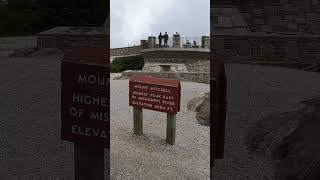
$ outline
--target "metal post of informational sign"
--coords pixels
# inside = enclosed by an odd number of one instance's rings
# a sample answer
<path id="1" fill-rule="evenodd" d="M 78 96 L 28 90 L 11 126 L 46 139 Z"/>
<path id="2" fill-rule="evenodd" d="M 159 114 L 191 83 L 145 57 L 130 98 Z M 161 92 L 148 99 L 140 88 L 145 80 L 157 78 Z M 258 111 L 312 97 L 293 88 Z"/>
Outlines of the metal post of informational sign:
<path id="1" fill-rule="evenodd" d="M 167 143 L 173 145 L 175 144 L 176 128 L 176 114 L 173 114 L 167 113 L 167 126 L 166 141 Z"/>
<path id="2" fill-rule="evenodd" d="M 61 139 L 74 142 L 74 164 L 75 180 L 104 180 L 104 148 L 110 149 L 110 109 L 109 98 L 110 94 L 109 75 L 108 50 L 105 48 L 74 48 L 65 51 L 64 59 L 61 65 L 61 79 L 62 83 L 61 92 Z"/>

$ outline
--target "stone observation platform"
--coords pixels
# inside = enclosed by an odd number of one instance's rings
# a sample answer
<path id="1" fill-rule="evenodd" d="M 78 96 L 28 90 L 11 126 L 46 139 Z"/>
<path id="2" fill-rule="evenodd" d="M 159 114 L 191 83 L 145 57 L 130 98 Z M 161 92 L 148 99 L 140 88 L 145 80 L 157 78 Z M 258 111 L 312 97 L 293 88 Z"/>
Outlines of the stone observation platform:
<path id="1" fill-rule="evenodd" d="M 159 45 L 156 36 L 150 36 L 145 40 L 141 40 L 141 44 L 138 46 L 110 49 L 110 56 L 111 62 L 114 58 L 121 57 L 142 55 L 145 63 L 144 68 L 140 71 L 126 71 L 122 73 L 122 78 L 129 78 L 134 75 L 138 74 L 151 75 L 151 76 L 195 82 L 205 83 L 209 83 L 210 79 L 210 36 L 192 37 L 180 37 L 180 34 L 175 33 L 172 37 L 169 37 L 167 46 Z M 64 51 L 69 48 L 76 47 L 90 47 L 109 48 L 109 36 L 105 27 L 58 27 L 39 33 L 37 37 L 37 49 L 50 48 L 56 48 Z"/>
<path id="2" fill-rule="evenodd" d="M 123 57 L 134 56 L 140 55 L 141 51 L 145 51 L 147 49 L 161 48 L 162 49 L 173 49 L 180 48 L 176 50 L 183 50 L 181 49 L 192 51 L 192 50 L 197 51 L 208 51 L 210 48 L 210 43 L 209 36 L 195 37 L 182 37 L 181 38 L 179 34 L 174 34 L 173 36 L 168 38 L 168 46 L 164 47 L 164 41 L 160 46 L 158 40 L 156 36 L 149 36 L 146 41 L 146 39 L 140 40 L 140 45 L 118 48 L 114 48 L 110 49 L 111 61 L 115 58 L 119 57 Z"/>
<path id="3" fill-rule="evenodd" d="M 205 83 L 209 83 L 210 79 L 210 40 L 209 36 L 201 36 L 201 44 L 198 45 L 197 43 L 193 44 L 189 41 L 192 44 L 186 45 L 181 39 L 179 34 L 174 34 L 171 42 L 168 41 L 168 46 L 159 45 L 155 36 L 149 36 L 147 40 L 141 40 L 140 50 L 140 54 L 144 59 L 145 64 L 142 71 L 126 71 L 122 73 L 122 78 L 129 78 L 135 75 L 148 75 L 152 76 L 172 79 L 176 79 L 184 81 L 188 81 Z"/>

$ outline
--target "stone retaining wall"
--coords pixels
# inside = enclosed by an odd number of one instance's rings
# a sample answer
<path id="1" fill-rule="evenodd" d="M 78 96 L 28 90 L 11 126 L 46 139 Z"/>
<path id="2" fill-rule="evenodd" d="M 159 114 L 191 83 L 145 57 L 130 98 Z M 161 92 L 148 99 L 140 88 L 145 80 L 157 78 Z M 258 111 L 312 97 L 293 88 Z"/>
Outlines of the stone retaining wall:
<path id="1" fill-rule="evenodd" d="M 320 34 L 320 0 L 274 0 L 270 1 L 256 0 L 233 0 L 231 1 L 225 1 L 215 2 L 211 7 L 211 17 L 213 28 L 224 28 L 224 32 L 241 32 L 247 31 L 252 32 L 278 32 L 296 34 Z"/>
<path id="2" fill-rule="evenodd" d="M 170 51 L 169 49 L 153 50 L 146 50 L 142 51 L 142 55 L 145 63 L 178 63 L 185 64 L 187 67 L 188 71 L 193 72 L 210 72 L 210 51 L 208 50 L 190 50 L 182 48 L 177 48 L 177 50 L 173 49 L 175 48 L 170 48 Z"/>
<path id="3" fill-rule="evenodd" d="M 238 7 L 248 23 L 252 31 L 262 31 L 266 32 L 270 31 L 275 32 L 281 32 L 298 34 L 301 33 L 320 34 L 320 0 L 276 0 L 268 1 L 246 0 L 244 1 L 240 1 Z"/>
<path id="4" fill-rule="evenodd" d="M 223 56 L 226 61 L 284 61 L 282 62 L 289 61 L 313 64 L 311 63 L 319 62 L 320 54 L 320 36 L 312 35 L 287 35 L 271 34 L 252 33 L 245 35 L 215 35 L 211 38 L 214 39 L 212 42 L 215 52 Z"/>
<path id="5" fill-rule="evenodd" d="M 105 28 L 101 27 L 57 27 L 47 31 L 39 33 L 37 39 L 37 45 L 38 49 L 47 48 L 58 48 L 63 50 L 72 47 L 94 47 L 109 48 L 109 36 Z"/>
<path id="6" fill-rule="evenodd" d="M 211 41 L 213 48 L 212 50 L 221 55 L 227 61 L 232 61 L 277 62 L 288 62 L 315 63 L 319 63 L 319 59 L 320 51 L 319 47 L 320 33 L 320 4 L 319 0 L 274 0 L 270 1 L 254 0 L 237 0 L 227 1 L 217 0 L 211 7 L 211 22 L 213 26 Z"/>
<path id="7" fill-rule="evenodd" d="M 161 58 L 163 62 L 165 61 L 169 63 L 174 63 L 169 59 L 173 57 L 179 59 L 182 61 L 187 61 L 192 59 L 195 60 L 208 60 L 210 56 L 210 51 L 208 50 L 190 50 L 187 48 L 178 48 L 174 49 L 174 48 L 167 49 L 163 48 L 164 49 L 160 49 L 146 50 L 142 51 L 142 54 L 145 59 L 145 62 L 154 62 L 154 58 Z M 175 60 L 175 63 L 180 63 L 181 62 L 176 62 Z"/>
<path id="8" fill-rule="evenodd" d="M 181 81 L 194 82 L 201 83 L 205 83 L 209 84 L 210 82 L 210 73 L 208 72 L 178 72 L 180 73 L 174 72 L 144 72 L 128 71 L 126 71 L 122 73 L 121 79 L 127 79 L 133 76 L 134 75 L 143 75 L 156 77 L 172 79 L 176 79 Z"/>

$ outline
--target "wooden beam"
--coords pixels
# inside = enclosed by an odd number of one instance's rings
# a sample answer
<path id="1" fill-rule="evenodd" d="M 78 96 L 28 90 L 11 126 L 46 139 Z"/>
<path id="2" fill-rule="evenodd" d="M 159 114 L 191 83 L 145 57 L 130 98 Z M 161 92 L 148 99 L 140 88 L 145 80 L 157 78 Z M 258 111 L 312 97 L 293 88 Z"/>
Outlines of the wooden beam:
<path id="1" fill-rule="evenodd" d="M 102 147 L 91 145 L 82 144 L 74 143 L 74 150 L 75 180 L 104 180 L 104 148 Z"/>
<path id="2" fill-rule="evenodd" d="M 167 124 L 166 141 L 167 143 L 173 145 L 175 144 L 176 128 L 176 114 L 171 114 L 167 113 Z"/>
<path id="3" fill-rule="evenodd" d="M 134 130 L 134 134 L 138 135 L 142 135 L 143 133 L 143 110 L 142 108 L 134 107 L 133 108 L 133 116 Z"/>

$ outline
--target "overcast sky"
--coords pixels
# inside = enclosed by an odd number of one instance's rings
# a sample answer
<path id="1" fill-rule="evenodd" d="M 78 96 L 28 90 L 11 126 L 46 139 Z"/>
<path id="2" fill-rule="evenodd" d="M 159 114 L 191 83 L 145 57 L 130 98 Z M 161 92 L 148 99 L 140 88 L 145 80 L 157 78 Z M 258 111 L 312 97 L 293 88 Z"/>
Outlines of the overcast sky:
<path id="1" fill-rule="evenodd" d="M 151 35 L 156 36 L 161 32 L 168 32 L 170 38 L 175 32 L 179 32 L 181 36 L 194 37 L 199 37 L 203 35 L 209 35 L 210 29 L 210 9 L 209 0 L 135 0 L 111 0 L 111 16 L 110 20 L 111 40 L 111 48 L 124 47 L 135 44 L 139 45 L 141 39 L 147 39 L 147 37 Z"/>

